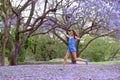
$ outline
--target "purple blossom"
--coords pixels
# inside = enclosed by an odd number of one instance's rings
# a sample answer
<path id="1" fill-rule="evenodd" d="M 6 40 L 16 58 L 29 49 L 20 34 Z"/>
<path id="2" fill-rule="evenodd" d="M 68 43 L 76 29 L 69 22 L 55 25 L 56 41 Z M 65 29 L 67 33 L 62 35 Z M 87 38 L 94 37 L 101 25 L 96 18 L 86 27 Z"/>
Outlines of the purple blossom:
<path id="1" fill-rule="evenodd" d="M 18 79 L 23 80 L 91 80 L 89 79 L 94 80 L 119 80 L 120 76 L 120 65 L 86 65 L 88 66 L 81 64 L 67 64 L 64 70 L 63 71 L 59 71 L 59 69 L 61 66 L 62 65 L 54 64 L 43 64 L 41 65 L 26 65 L 12 66 L 8 66 L 0 67 L 0 79 L 3 80 L 20 80 Z"/>
<path id="2" fill-rule="evenodd" d="M 38 0 L 35 0 L 35 2 L 38 2 Z"/>
<path id="3" fill-rule="evenodd" d="M 14 25 L 15 25 L 17 21 L 17 17 L 15 17 L 11 19 L 11 24 Z"/>
<path id="4" fill-rule="evenodd" d="M 43 26 L 54 26 L 55 25 L 54 21 L 58 20 L 57 19 L 53 17 L 49 17 L 51 18 L 47 20 L 43 23 Z"/>
<path id="5" fill-rule="evenodd" d="M 44 25 L 42 26 L 53 26 L 54 24 L 54 22 L 50 20 L 48 20 L 42 24 Z"/>

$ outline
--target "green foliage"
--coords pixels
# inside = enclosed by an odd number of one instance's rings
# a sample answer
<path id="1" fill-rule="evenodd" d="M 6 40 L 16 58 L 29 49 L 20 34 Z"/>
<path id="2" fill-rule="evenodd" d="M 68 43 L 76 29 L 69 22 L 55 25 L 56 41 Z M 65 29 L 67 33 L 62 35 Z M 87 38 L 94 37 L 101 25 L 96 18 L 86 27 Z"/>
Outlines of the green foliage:
<path id="1" fill-rule="evenodd" d="M 85 58 L 87 57 L 90 61 L 94 61 L 98 62 L 99 61 L 103 61 L 108 60 L 109 56 L 110 58 L 112 54 L 119 48 L 120 48 L 120 46 L 117 44 L 120 44 L 120 43 L 115 41 L 111 38 L 107 37 L 103 37 L 105 38 L 99 38 L 93 41 L 87 48 L 88 49 L 85 49 L 81 56 Z M 85 44 L 84 42 L 82 47 L 89 41 L 91 37 L 90 36 L 86 36 L 85 40 Z M 118 52 L 116 53 L 119 54 L 120 52 L 120 51 Z"/>
<path id="2" fill-rule="evenodd" d="M 28 38 L 25 43 L 24 46 L 20 52 L 19 56 L 18 57 L 18 62 L 24 62 L 26 53 L 26 48 L 27 50 L 28 46 L 30 46 L 32 42 L 32 38 Z M 7 56 L 9 61 L 10 60 L 11 50 L 11 45 L 9 41 L 8 40 L 6 47 L 6 58 Z M 12 29 L 11 30 L 11 35 L 14 40 L 15 43 L 15 36 L 14 31 L 16 30 Z M 2 34 L 0 34 L 1 38 L 0 36 L 0 42 L 2 39 Z M 0 53 L 1 53 L 1 49 L 2 50 L 0 46 Z M 22 35 L 20 35 L 21 37 L 19 38 L 22 38 Z M 1 47 L 3 45 L 0 44 Z"/>
<path id="3" fill-rule="evenodd" d="M 15 39 L 15 29 L 13 27 L 11 30 L 11 35 L 14 42 L 16 42 Z M 19 36 L 20 41 L 21 40 L 23 36 L 22 34 L 24 33 L 20 33 Z M 18 35 L 17 34 L 17 36 L 18 36 Z"/>
<path id="4" fill-rule="evenodd" d="M 39 52 L 37 50 L 38 54 L 40 54 L 41 57 L 38 59 L 43 60 L 47 60 L 55 58 L 60 54 L 60 51 L 59 53 L 57 47 L 58 49 L 60 45 L 57 45 L 60 43 L 57 41 L 51 40 L 53 39 L 48 36 L 46 37 L 47 36 L 43 37 L 45 36 L 41 36 L 39 43 L 39 48 L 38 46 L 39 50 L 38 48 Z M 57 53 L 58 53 L 58 54 L 57 55 Z M 60 57 L 60 56 L 59 55 L 59 57 Z"/>
<path id="5" fill-rule="evenodd" d="M 6 57 L 10 57 L 10 49 L 7 48 L 6 51 Z"/>
<path id="6" fill-rule="evenodd" d="M 2 18 L 0 15 L 0 20 L 1 22 Z M 0 25 L 1 27 L 1 23 Z"/>
<path id="7" fill-rule="evenodd" d="M 18 59 L 18 64 L 20 62 L 24 62 L 25 58 L 26 51 L 25 48 L 23 48 L 20 53 Z"/>
<path id="8" fill-rule="evenodd" d="M 2 0 L 0 0 L 0 13 L 2 10 Z"/>
<path id="9" fill-rule="evenodd" d="M 28 38 L 25 43 L 24 46 L 20 52 L 18 59 L 18 64 L 20 62 L 24 62 L 27 50 L 26 52 L 26 49 L 31 45 L 32 41 L 32 38 Z"/>
<path id="10" fill-rule="evenodd" d="M 28 38 L 25 43 L 24 46 L 25 50 L 26 49 L 32 44 L 32 38 Z"/>
<path id="11" fill-rule="evenodd" d="M 2 0 L 0 0 L 0 13 L 3 11 L 2 6 Z M 2 18 L 0 15 L 0 20 L 1 22 Z M 0 23 L 0 25 L 1 25 L 1 24 Z"/>
<path id="12" fill-rule="evenodd" d="M 51 37 L 48 35 L 43 35 L 39 36 L 36 36 L 32 37 L 31 41 L 32 40 L 30 47 L 29 45 L 27 51 L 28 51 L 26 55 L 29 55 L 26 57 L 30 56 L 31 57 L 35 57 L 33 58 L 37 61 L 43 60 L 45 61 L 50 60 L 56 58 L 64 58 L 65 54 L 67 50 L 67 46 L 65 44 L 55 37 Z M 105 38 L 99 38 L 93 41 L 83 52 L 80 56 L 80 57 L 84 58 L 88 58 L 90 62 L 91 61 L 96 61 L 94 62 L 104 61 L 108 59 L 118 48 L 120 48 L 119 44 L 118 46 L 119 43 L 108 37 L 103 37 Z M 83 37 L 84 42 L 81 42 L 79 45 L 79 51 L 85 46 L 87 42 L 93 38 L 94 37 L 92 37 L 88 35 Z M 119 54 L 120 52 L 120 51 L 118 52 L 116 53 Z M 30 55 L 31 54 L 33 55 Z"/>
<path id="13" fill-rule="evenodd" d="M 63 58 L 64 54 L 65 56 L 66 50 L 67 50 L 65 45 L 63 44 L 65 43 L 63 43 L 57 39 L 54 38 L 47 35 L 43 35 L 39 36 L 32 37 L 34 38 L 34 42 L 31 46 L 31 47 L 28 48 L 32 50 L 33 50 L 33 53 L 35 49 L 36 51 L 36 53 L 34 53 L 35 59 L 37 61 L 42 60 L 47 61 L 45 60 L 50 60 L 54 58 Z"/>

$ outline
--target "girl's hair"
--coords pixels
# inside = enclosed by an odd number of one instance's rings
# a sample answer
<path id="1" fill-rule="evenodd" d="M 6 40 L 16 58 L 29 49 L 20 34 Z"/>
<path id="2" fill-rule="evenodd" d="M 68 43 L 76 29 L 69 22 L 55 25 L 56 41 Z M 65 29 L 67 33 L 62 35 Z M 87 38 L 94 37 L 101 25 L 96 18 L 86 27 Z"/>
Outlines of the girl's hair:
<path id="1" fill-rule="evenodd" d="M 77 32 L 76 34 L 75 30 L 69 30 L 73 32 L 73 33 L 74 39 L 76 35 L 77 37 Z"/>

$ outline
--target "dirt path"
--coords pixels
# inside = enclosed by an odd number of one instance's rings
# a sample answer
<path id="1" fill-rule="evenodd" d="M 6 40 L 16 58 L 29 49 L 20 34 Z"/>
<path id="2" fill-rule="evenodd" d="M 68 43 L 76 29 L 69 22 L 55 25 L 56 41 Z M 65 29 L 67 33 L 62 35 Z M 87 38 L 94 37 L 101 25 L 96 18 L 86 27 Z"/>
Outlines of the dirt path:
<path id="1" fill-rule="evenodd" d="M 62 66 L 58 64 L 42 64 L 40 65 L 24 65 L 14 66 L 10 66 L 0 67 L 0 80 L 120 80 L 120 65 L 95 65 L 95 64 L 90 65 L 86 66 L 88 65 L 78 64 L 67 64 L 64 70 L 62 71 L 61 71 L 58 69 Z"/>

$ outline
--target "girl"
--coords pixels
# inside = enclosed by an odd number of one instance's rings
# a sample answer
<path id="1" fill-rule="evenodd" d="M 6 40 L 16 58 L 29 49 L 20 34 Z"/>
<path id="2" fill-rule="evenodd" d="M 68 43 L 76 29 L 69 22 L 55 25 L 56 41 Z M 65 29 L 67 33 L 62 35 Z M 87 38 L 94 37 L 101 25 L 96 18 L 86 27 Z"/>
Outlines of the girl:
<path id="1" fill-rule="evenodd" d="M 61 71 L 63 68 L 64 70 L 65 65 L 67 60 L 70 55 L 73 56 L 73 57 L 75 61 L 79 61 L 86 62 L 86 65 L 88 65 L 88 60 L 87 59 L 85 60 L 86 59 L 77 58 L 76 55 L 76 45 L 75 47 L 76 43 L 76 40 L 80 40 L 79 36 L 78 38 L 76 32 L 74 30 L 70 30 L 70 35 L 67 35 L 66 33 L 66 37 L 68 37 L 68 52 L 67 50 L 66 54 L 64 58 L 64 60 Z"/>

